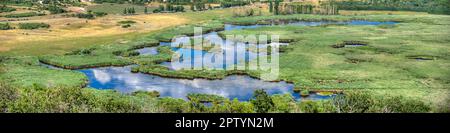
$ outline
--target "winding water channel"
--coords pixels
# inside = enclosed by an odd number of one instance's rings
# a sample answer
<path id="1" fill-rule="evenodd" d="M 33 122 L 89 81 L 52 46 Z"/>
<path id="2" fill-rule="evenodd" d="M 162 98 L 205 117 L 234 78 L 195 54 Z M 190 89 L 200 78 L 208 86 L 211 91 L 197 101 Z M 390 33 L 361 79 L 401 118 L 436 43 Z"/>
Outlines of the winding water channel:
<path id="1" fill-rule="evenodd" d="M 170 97 L 187 99 L 186 95 L 190 93 L 199 93 L 214 94 L 226 97 L 232 99 L 236 98 L 241 101 L 246 101 L 251 98 L 255 89 L 265 89 L 268 94 L 283 94 L 290 93 L 298 100 L 315 100 L 328 99 L 333 97 L 336 95 L 321 95 L 313 93 L 306 97 L 302 97 L 293 91 L 294 85 L 283 81 L 279 82 L 267 82 L 252 78 L 248 76 L 238 75 L 232 75 L 220 80 L 216 80 L 196 79 L 192 80 L 182 79 L 166 78 L 152 75 L 137 73 L 131 73 L 131 66 L 127 66 L 123 67 L 106 67 L 86 69 L 76 70 L 85 74 L 89 80 L 89 87 L 100 89 L 114 89 L 120 92 L 129 93 L 136 91 L 158 91 L 161 97 Z M 315 26 L 327 24 L 369 25 L 394 24 L 397 22 L 383 22 L 363 21 L 338 22 L 332 22 L 328 21 L 318 22 L 289 22 L 281 23 L 284 25 L 307 26 Z M 224 30 L 233 30 L 249 28 L 256 28 L 266 26 L 272 26 L 276 24 L 266 25 L 248 25 L 246 26 L 226 24 Z M 158 54 L 156 47 L 149 47 L 137 50 L 142 55 L 154 55 Z M 235 51 L 239 54 L 245 54 L 246 60 L 250 60 L 256 57 L 254 53 L 246 51 Z M 172 50 L 178 50 L 182 52 L 192 52 L 194 49 L 184 48 L 172 48 Z M 212 36 L 220 38 L 216 32 L 212 32 L 204 34 L 202 36 Z M 166 62 L 161 64 L 170 68 L 170 62 Z M 170 45 L 170 43 L 165 42 L 161 42 L 160 45 Z M 199 52 L 204 55 L 209 54 L 212 54 L 208 52 Z M 189 56 L 183 59 L 189 60 Z M 225 47 L 221 50 L 227 50 Z M 222 66 L 214 66 L 217 67 L 224 67 Z"/>

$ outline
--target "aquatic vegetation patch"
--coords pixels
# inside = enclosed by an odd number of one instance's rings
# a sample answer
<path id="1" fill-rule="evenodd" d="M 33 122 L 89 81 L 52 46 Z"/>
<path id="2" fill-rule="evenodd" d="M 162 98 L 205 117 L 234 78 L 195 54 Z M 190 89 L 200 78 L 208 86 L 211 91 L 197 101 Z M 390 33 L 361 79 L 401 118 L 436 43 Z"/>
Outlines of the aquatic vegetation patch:
<path id="1" fill-rule="evenodd" d="M 221 96 L 210 94 L 191 93 L 190 92 L 187 96 L 188 99 L 192 101 L 198 101 L 203 103 L 212 102 L 218 103 L 222 103 L 226 98 Z"/>
<path id="2" fill-rule="evenodd" d="M 334 48 L 338 48 L 351 47 L 367 46 L 368 44 L 368 42 L 361 41 L 357 41 L 352 40 L 348 41 L 344 41 L 341 43 L 339 43 L 331 46 Z"/>
<path id="3" fill-rule="evenodd" d="M 20 30 L 21 29 L 25 29 L 29 30 L 33 29 L 46 28 L 50 28 L 50 25 L 45 23 L 19 23 L 18 25 Z"/>
<path id="4" fill-rule="evenodd" d="M 45 64 L 47 64 L 58 67 L 66 69 L 74 69 L 93 68 L 97 67 L 114 66 L 121 66 L 130 65 L 131 61 L 127 59 L 116 57 L 118 56 L 110 55 L 93 55 L 95 56 L 89 55 L 68 55 L 64 56 L 43 56 L 39 57 L 39 61 Z"/>
<path id="5" fill-rule="evenodd" d="M 405 57 L 409 58 L 407 59 L 423 60 L 436 60 L 437 58 L 437 56 L 427 55 L 410 55 Z"/>

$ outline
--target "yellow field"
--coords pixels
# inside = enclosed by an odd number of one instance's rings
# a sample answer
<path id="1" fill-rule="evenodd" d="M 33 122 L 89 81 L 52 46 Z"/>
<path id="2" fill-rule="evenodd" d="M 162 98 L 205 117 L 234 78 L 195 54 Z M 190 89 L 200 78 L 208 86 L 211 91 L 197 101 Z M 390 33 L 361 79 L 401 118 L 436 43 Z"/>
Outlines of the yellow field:
<path id="1" fill-rule="evenodd" d="M 38 42 L 57 42 L 63 40 L 69 40 L 82 37 L 101 37 L 132 33 L 142 33 L 157 30 L 168 27 L 188 23 L 187 19 L 175 14 L 150 14 L 148 15 L 136 15 L 132 16 L 110 15 L 92 20 L 81 19 L 72 17 L 64 17 L 55 15 L 39 17 L 34 17 L 29 20 L 11 22 L 12 26 L 18 23 L 31 22 L 42 22 L 50 24 L 51 28 L 47 29 L 29 30 L 20 30 L 20 29 L 1 31 L 0 34 L 0 51 L 3 52 L 13 49 L 22 45 L 36 44 Z M 138 22 L 129 28 L 123 28 L 117 23 L 124 20 L 132 20 Z M 44 45 L 64 45 L 62 44 L 50 44 L 48 43 Z"/>

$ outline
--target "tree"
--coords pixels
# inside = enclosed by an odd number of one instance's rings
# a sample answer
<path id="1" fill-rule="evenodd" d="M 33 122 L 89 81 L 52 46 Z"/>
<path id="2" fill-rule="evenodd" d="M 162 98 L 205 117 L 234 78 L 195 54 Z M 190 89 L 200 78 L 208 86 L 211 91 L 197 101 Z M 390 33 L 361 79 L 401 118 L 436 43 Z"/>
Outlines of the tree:
<path id="1" fill-rule="evenodd" d="M 273 12 L 273 4 L 272 0 L 269 0 L 269 12 Z"/>
<path id="2" fill-rule="evenodd" d="M 278 15 L 279 13 L 279 6 L 280 0 L 275 0 L 275 5 L 274 9 L 275 11 L 275 15 Z"/>
<path id="3" fill-rule="evenodd" d="M 147 14 L 148 12 L 148 8 L 146 6 L 144 9 L 144 13 Z"/>
<path id="4" fill-rule="evenodd" d="M 126 7 L 123 12 L 123 14 L 127 14 L 128 12 Z"/>
<path id="5" fill-rule="evenodd" d="M 254 106 L 256 112 L 261 113 L 266 113 L 271 109 L 274 107 L 274 103 L 272 99 L 264 90 L 260 89 L 258 90 L 256 90 L 253 95 L 253 100 L 252 98 L 251 102 Z"/>

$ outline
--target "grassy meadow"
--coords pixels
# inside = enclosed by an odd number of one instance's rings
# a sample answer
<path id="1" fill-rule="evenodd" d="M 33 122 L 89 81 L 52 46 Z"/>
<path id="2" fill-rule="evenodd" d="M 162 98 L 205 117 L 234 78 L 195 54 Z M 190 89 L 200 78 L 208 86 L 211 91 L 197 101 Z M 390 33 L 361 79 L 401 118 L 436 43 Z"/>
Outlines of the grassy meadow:
<path id="1" fill-rule="evenodd" d="M 374 26 L 364 25 L 295 26 L 283 25 L 219 32 L 222 36 L 235 34 L 242 35 L 276 34 L 285 40 L 292 40 L 286 48 L 290 49 L 280 54 L 280 80 L 292 82 L 298 88 L 305 90 L 343 90 L 346 94 L 332 100 L 296 102 L 290 94 L 270 96 L 274 107 L 267 112 L 281 113 L 286 112 L 310 113 L 323 112 L 339 113 L 346 112 L 450 112 L 450 38 L 450 15 L 436 15 L 418 12 L 388 11 L 342 11 L 340 15 L 313 15 L 309 14 L 271 15 L 264 11 L 261 16 L 233 17 L 232 8 L 210 10 L 197 12 L 141 14 L 133 15 L 119 15 L 124 5 L 113 4 L 87 6 L 87 8 L 94 11 L 108 12 L 109 15 L 91 20 L 62 17 L 58 15 L 32 17 L 27 20 L 10 22 L 14 25 L 26 22 L 43 22 L 51 25 L 49 29 L 21 30 L 23 29 L 0 30 L 0 89 L 5 93 L 1 95 L 0 110 L 10 112 L 194 112 L 222 112 L 226 113 L 255 112 L 255 103 L 225 99 L 215 96 L 190 94 L 192 101 L 172 98 L 160 98 L 148 93 L 122 94 L 114 91 L 85 88 L 88 78 L 78 71 L 49 69 L 39 64 L 41 62 L 68 69 L 77 69 L 107 66 L 119 66 L 140 64 L 131 71 L 158 75 L 166 77 L 219 79 L 232 74 L 246 74 L 254 77 L 258 72 L 192 71 L 188 70 L 172 71 L 155 64 L 170 60 L 172 51 L 167 47 L 158 47 L 159 55 L 136 55 L 133 50 L 147 46 L 155 46 L 160 41 L 168 41 L 176 35 L 192 35 L 193 27 L 203 27 L 203 32 L 222 30 L 225 24 L 249 25 L 254 24 L 267 24 L 269 20 L 334 21 L 366 20 L 371 21 L 395 21 L 399 24 Z M 333 46 L 346 41 L 357 41 L 366 42 L 366 46 L 337 48 Z M 122 28 L 118 22 L 130 20 L 137 22 L 129 28 Z M 220 101 L 208 107 L 198 103 L 202 101 Z M 139 13 L 143 7 L 135 6 Z M 45 101 L 34 105 L 26 104 Z"/>

